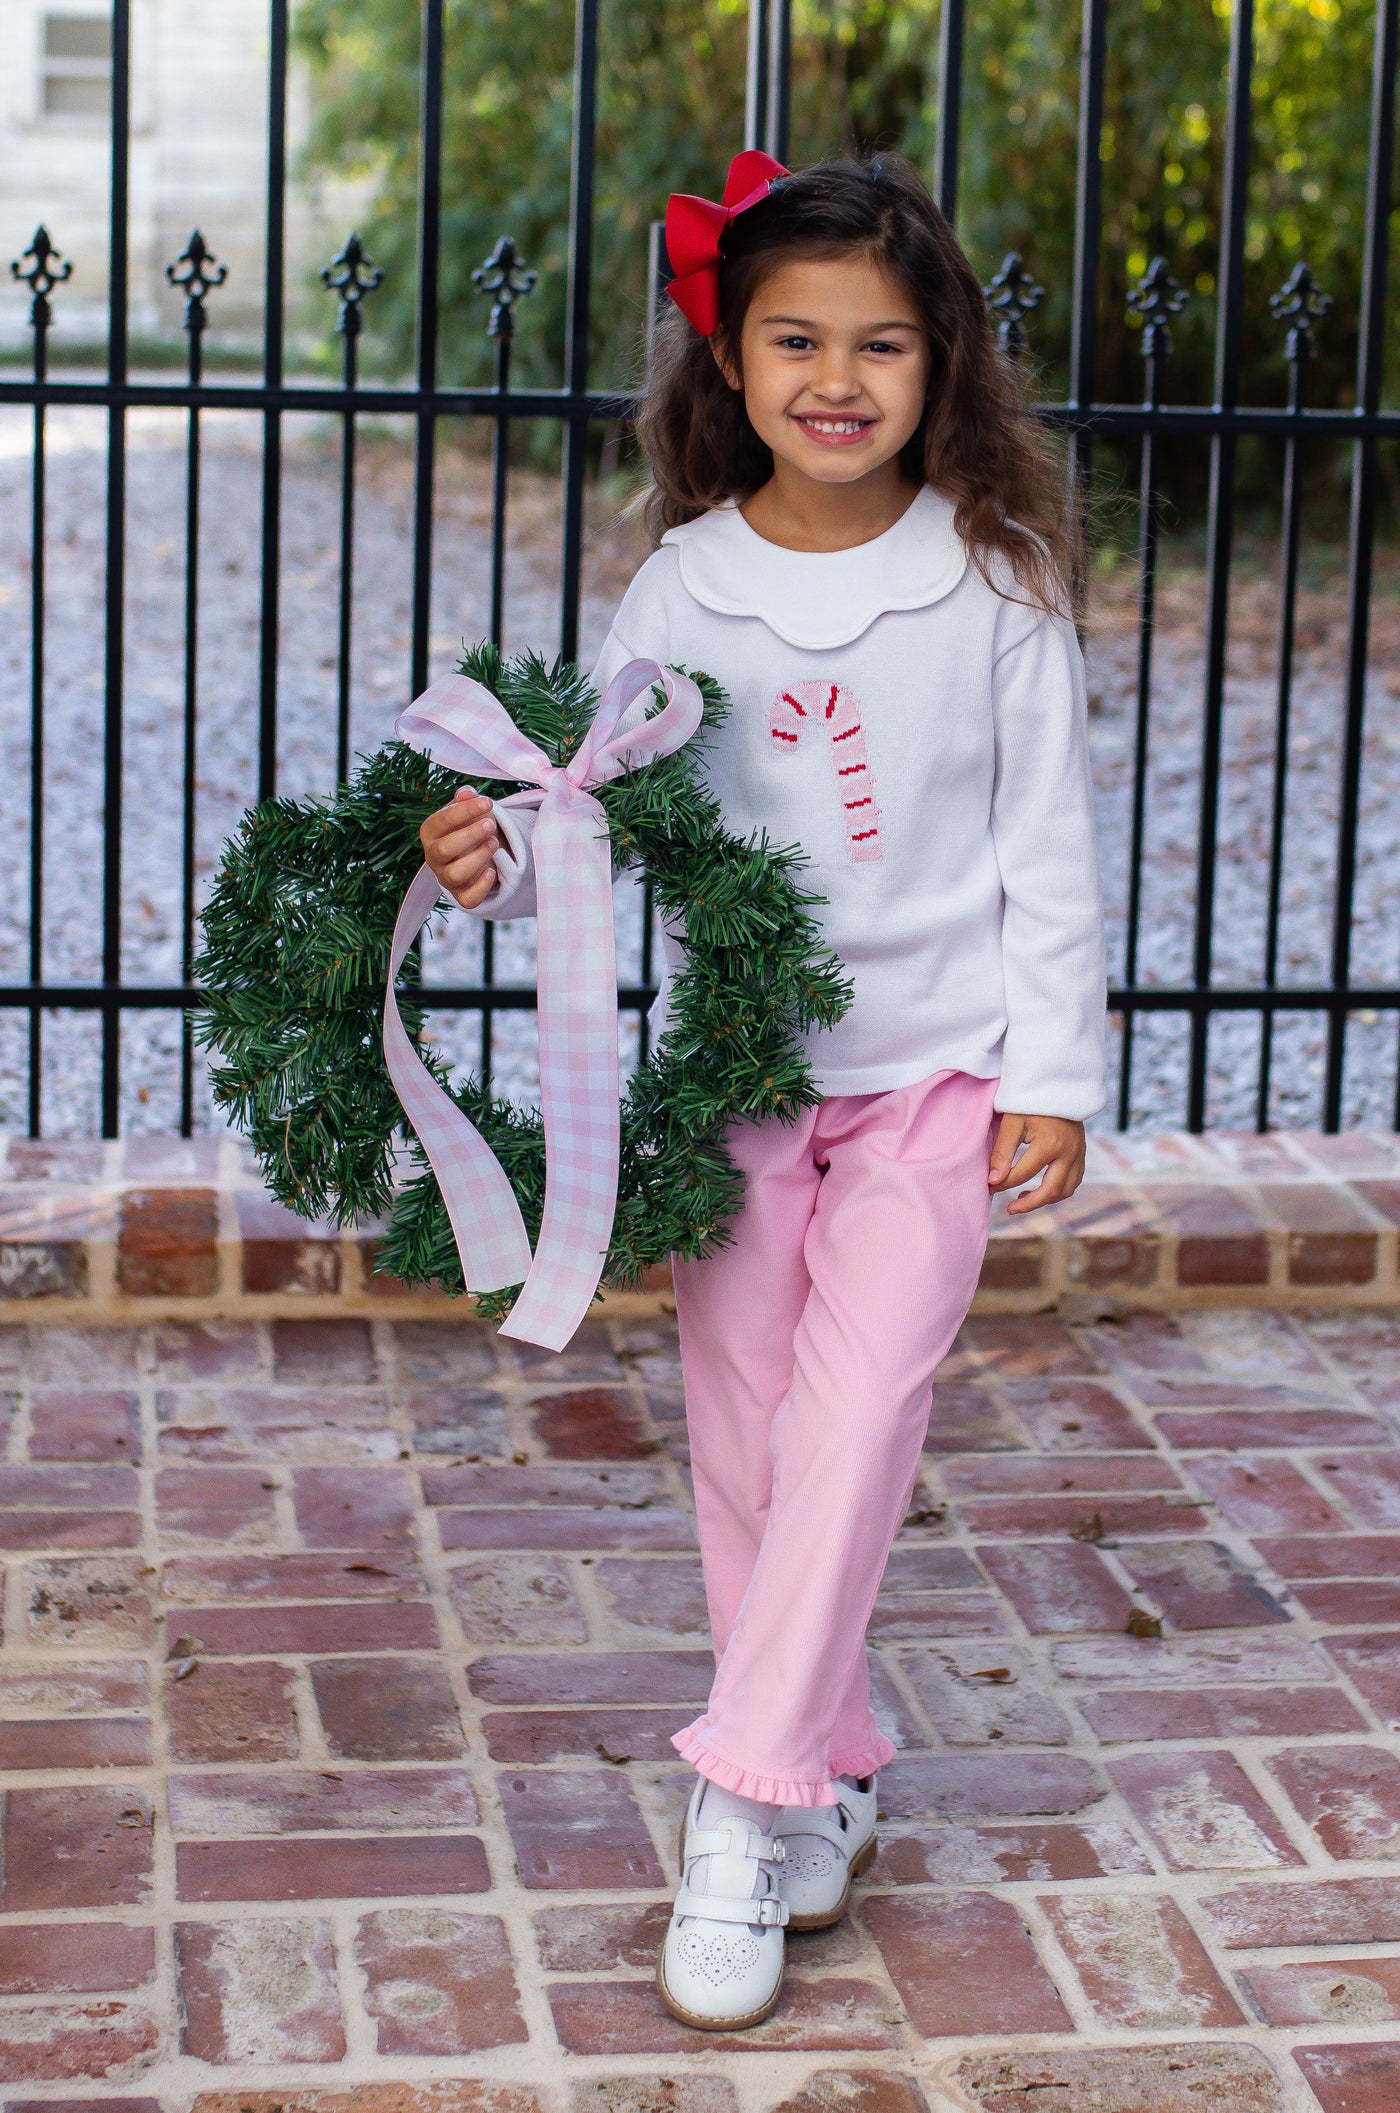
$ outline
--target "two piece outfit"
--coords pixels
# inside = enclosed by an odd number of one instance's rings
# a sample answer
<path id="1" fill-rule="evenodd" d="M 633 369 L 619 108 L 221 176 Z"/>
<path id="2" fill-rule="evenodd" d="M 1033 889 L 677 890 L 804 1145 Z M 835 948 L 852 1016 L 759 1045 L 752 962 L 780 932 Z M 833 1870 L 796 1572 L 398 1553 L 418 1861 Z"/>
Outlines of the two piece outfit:
<path id="1" fill-rule="evenodd" d="M 600 689 L 634 656 L 710 672 L 731 697 L 729 716 L 709 736 L 707 775 L 729 831 L 805 850 L 803 883 L 826 900 L 815 912 L 855 991 L 847 1016 L 806 1044 L 822 1103 L 795 1122 L 737 1125 L 729 1144 L 749 1180 L 732 1247 L 674 1271 L 700 1540 L 718 1671 L 707 1711 L 673 1742 L 703 1775 L 761 1803 L 831 1805 L 836 1776 L 872 1774 L 894 1751 L 872 1720 L 866 1689 L 864 1632 L 888 1553 L 917 1476 L 934 1372 L 963 1320 L 977 1282 L 987 1231 L 989 1146 L 998 1111 L 1086 1118 L 1103 1106 L 1105 982 L 1081 658 L 1073 626 L 995 591 L 968 561 L 947 500 L 926 486 L 890 531 L 849 551 L 801 554 L 767 542 L 729 505 L 669 532 L 628 589 L 594 671 Z M 478 913 L 502 920 L 534 913 L 529 811 L 500 809 L 499 886 Z"/>
<path id="2" fill-rule="evenodd" d="M 675 1281 L 700 1544 L 718 1670 L 706 1711 L 672 1742 L 706 1779 L 764 1805 L 805 1808 L 837 1805 L 840 1777 L 868 1778 L 894 1753 L 870 1712 L 863 1637 L 884 1567 L 918 1473 L 934 1375 L 970 1305 L 986 1244 L 991 1134 L 1000 1111 L 1084 1119 L 1103 1105 L 1105 982 L 1081 656 L 1073 627 L 993 588 L 968 560 L 946 499 L 927 486 L 885 535 L 841 553 L 796 553 L 763 540 L 731 504 L 669 532 L 628 589 L 594 672 L 600 689 L 634 656 L 710 672 L 731 697 L 730 715 L 708 736 L 707 775 L 729 831 L 807 853 L 802 883 L 826 901 L 814 913 L 855 989 L 848 1015 L 806 1044 L 822 1102 L 794 1123 L 737 1124 L 729 1145 L 748 1182 L 732 1245 L 707 1261 L 676 1263 Z M 506 920 L 534 913 L 529 811 L 497 810 L 499 886 L 478 913 Z M 666 936 L 668 968 L 682 948 Z"/>

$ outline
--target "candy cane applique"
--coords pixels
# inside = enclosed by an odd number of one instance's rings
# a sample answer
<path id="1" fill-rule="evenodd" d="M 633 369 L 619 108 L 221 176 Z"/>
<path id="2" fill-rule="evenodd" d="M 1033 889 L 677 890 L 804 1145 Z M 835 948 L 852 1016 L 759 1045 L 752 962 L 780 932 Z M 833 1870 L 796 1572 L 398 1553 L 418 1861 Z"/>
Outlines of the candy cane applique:
<path id="1" fill-rule="evenodd" d="M 770 735 L 776 747 L 794 747 L 812 734 L 825 733 L 829 743 L 846 830 L 851 862 L 870 862 L 882 859 L 880 816 L 859 705 L 849 691 L 839 685 L 805 680 L 778 694 L 770 709 Z"/>

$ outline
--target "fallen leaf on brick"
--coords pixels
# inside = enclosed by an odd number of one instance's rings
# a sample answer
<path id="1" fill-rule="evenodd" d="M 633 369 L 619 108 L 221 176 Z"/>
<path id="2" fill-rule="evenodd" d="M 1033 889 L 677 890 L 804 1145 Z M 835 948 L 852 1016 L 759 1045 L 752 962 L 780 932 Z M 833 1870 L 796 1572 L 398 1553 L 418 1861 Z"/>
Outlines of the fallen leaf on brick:
<path id="1" fill-rule="evenodd" d="M 973 1679 L 983 1679 L 996 1684 L 1012 1683 L 1014 1676 L 1008 1667 L 996 1666 L 970 1672 L 967 1677 Z"/>
<path id="2" fill-rule="evenodd" d="M 199 1667 L 199 1654 L 204 1647 L 201 1639 L 182 1634 L 173 1641 L 167 1653 L 167 1664 L 175 1681 L 181 1681 L 187 1678 Z"/>
<path id="3" fill-rule="evenodd" d="M 602 1740 L 595 1742 L 595 1751 L 608 1763 L 619 1766 L 629 1764 L 633 1757 L 628 1753 L 611 1750 Z"/>
<path id="4" fill-rule="evenodd" d="M 1105 1537 L 1105 1530 L 1101 1513 L 1096 1510 L 1090 1519 L 1078 1523 L 1069 1529 L 1069 1537 L 1084 1543 L 1101 1543 Z"/>
<path id="5" fill-rule="evenodd" d="M 1125 1626 L 1125 1633 L 1136 1638 L 1161 1639 L 1163 1634 L 1162 1618 L 1143 1609 L 1134 1607 L 1129 1612 Z"/>
<path id="6" fill-rule="evenodd" d="M 389 1569 L 370 1562 L 351 1562 L 342 1566 L 343 1571 L 347 1573 L 365 1574 L 384 1577 L 395 1576 L 395 1572 Z"/>

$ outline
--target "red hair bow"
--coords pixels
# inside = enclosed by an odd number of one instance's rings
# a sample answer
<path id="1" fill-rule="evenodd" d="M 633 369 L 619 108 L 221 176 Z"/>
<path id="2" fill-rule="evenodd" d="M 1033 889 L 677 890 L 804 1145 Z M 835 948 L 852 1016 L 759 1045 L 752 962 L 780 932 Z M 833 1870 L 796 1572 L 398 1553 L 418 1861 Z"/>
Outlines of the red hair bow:
<path id="1" fill-rule="evenodd" d="M 665 223 L 666 250 L 673 274 L 668 291 L 698 332 L 707 337 L 718 327 L 720 238 L 732 219 L 766 197 L 776 179 L 790 173 L 781 163 L 759 149 L 741 151 L 731 162 L 721 204 L 688 194 L 672 194 L 668 202 Z"/>

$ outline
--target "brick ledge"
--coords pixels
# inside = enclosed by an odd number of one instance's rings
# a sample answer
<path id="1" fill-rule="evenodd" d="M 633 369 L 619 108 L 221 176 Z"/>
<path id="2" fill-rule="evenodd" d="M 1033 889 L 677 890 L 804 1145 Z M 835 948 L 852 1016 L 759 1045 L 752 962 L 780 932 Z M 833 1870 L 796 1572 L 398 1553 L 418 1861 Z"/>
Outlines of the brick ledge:
<path id="1" fill-rule="evenodd" d="M 1067 1204 L 1017 1220 L 999 1206 L 974 1310 L 1006 1313 L 1060 1310 L 1069 1314 L 1227 1305 L 1320 1307 L 1400 1305 L 1400 1135 L 1353 1132 L 1334 1137 L 1301 1133 L 1094 1136 L 1084 1186 Z M 347 1231 L 299 1219 L 266 1196 L 247 1148 L 234 1138 L 143 1136 L 116 1142 L 0 1140 L 0 1322 L 361 1315 L 403 1318 L 471 1313 L 470 1304 L 374 1275 L 375 1228 Z M 611 1313 L 651 1310 L 666 1301 L 667 1273 L 656 1270 L 645 1293 L 607 1301 Z"/>

